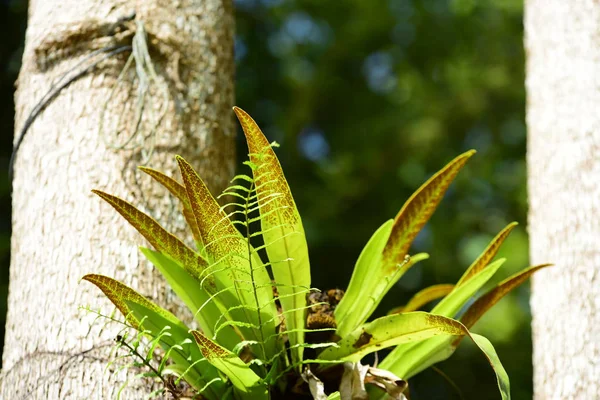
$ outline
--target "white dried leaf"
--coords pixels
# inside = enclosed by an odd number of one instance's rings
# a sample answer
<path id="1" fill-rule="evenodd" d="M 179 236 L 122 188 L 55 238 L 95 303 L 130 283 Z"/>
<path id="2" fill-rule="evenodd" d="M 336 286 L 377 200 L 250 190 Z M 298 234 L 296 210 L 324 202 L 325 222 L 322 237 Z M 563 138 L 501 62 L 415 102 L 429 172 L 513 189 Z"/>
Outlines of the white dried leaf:
<path id="1" fill-rule="evenodd" d="M 365 379 L 370 366 L 361 365 L 359 362 L 352 363 L 347 361 L 344 365 L 344 371 L 339 389 L 341 400 L 368 400 L 368 395 L 365 388 Z"/>
<path id="2" fill-rule="evenodd" d="M 311 394 L 315 400 L 327 400 L 328 396 L 325 394 L 323 381 L 321 381 L 307 368 L 301 375 L 304 381 L 308 383 Z"/>

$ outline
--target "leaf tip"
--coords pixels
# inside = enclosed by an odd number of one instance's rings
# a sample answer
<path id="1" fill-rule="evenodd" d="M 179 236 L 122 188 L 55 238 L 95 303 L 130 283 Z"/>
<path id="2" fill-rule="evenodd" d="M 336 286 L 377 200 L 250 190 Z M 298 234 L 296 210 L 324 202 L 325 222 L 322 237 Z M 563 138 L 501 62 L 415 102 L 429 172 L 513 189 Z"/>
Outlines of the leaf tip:
<path id="1" fill-rule="evenodd" d="M 233 109 L 234 112 L 238 118 L 238 119 L 245 118 L 249 117 L 249 114 L 240 108 L 236 106 L 234 106 Z"/>

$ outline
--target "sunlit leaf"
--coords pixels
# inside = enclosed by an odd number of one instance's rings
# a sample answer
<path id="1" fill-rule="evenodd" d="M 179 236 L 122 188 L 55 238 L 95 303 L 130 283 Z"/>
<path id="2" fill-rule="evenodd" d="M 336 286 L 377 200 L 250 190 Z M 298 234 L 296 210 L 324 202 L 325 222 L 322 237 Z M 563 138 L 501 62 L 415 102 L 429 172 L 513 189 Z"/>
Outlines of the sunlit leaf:
<path id="1" fill-rule="evenodd" d="M 140 233 L 146 238 L 154 248 L 160 252 L 168 255 L 182 264 L 188 273 L 198 279 L 204 279 L 205 283 L 205 289 L 214 294 L 215 288 L 214 278 L 210 276 L 204 276 L 204 270 L 207 264 L 205 260 L 192 250 L 176 237 L 164 229 L 158 222 L 129 203 L 117 197 L 98 190 L 91 191 L 96 194 L 106 201 L 114 208 Z"/>
<path id="2" fill-rule="evenodd" d="M 541 269 L 553 265 L 551 264 L 545 264 L 541 265 L 535 266 L 526 269 L 508 278 L 497 285 L 496 287 L 473 303 L 464 314 L 461 319 L 462 323 L 469 328 L 473 326 L 487 311 L 507 294 L 514 289 L 526 281 L 532 274 Z"/>
<path id="3" fill-rule="evenodd" d="M 243 399 L 253 400 L 268 399 L 268 394 L 266 385 L 262 382 L 259 376 L 251 369 L 249 365 L 243 362 L 238 356 L 219 345 L 210 339 L 201 332 L 193 330 L 191 332 L 202 354 L 211 364 L 228 377 L 231 382 L 236 389 L 239 397 Z"/>
<path id="4" fill-rule="evenodd" d="M 356 321 L 366 318 L 364 314 L 359 316 L 356 314 L 369 312 L 364 306 L 366 293 L 371 294 L 370 288 L 377 286 L 377 281 L 385 278 L 379 274 L 380 269 L 376 268 L 379 264 L 381 255 L 392 229 L 393 221 L 390 219 L 377 229 L 367 243 L 360 254 L 352 274 L 350 282 L 344 296 L 338 305 L 335 310 L 335 314 L 338 330 L 338 335 L 343 336 L 356 327 Z"/>
<path id="5" fill-rule="evenodd" d="M 501 245 L 511 232 L 518 224 L 515 221 L 506 227 L 496 236 L 482 253 L 471 265 L 463 275 L 456 286 L 460 286 L 488 265 L 488 264 L 496 255 Z"/>
<path id="6" fill-rule="evenodd" d="M 438 322 L 433 324 L 439 326 L 439 332 L 434 328 L 430 331 L 424 330 L 425 334 L 417 338 L 421 340 L 425 339 L 422 343 L 434 340 L 456 341 L 466 336 L 470 337 L 485 355 L 493 369 L 496 375 L 499 389 L 503 400 L 510 400 L 510 387 L 509 378 L 505 370 L 500 361 L 494 348 L 488 340 L 482 336 L 471 333 L 462 323 L 452 319 L 421 312 L 414 312 L 405 314 L 397 314 L 383 318 L 399 317 L 405 315 L 423 314 L 437 321 Z M 412 373 L 403 376 L 398 371 L 397 365 L 391 365 L 387 357 L 379 367 L 405 379 L 407 379 L 415 375 Z M 441 349 L 434 349 L 431 354 L 432 358 L 439 357 L 442 355 L 449 356 L 448 351 L 453 352 L 456 347 L 447 346 Z M 379 328 L 386 337 L 389 330 L 384 326 Z M 372 346 L 374 336 L 369 339 L 369 345 Z M 409 351 L 404 357 L 412 357 Z M 343 339 L 339 344 L 342 348 L 342 342 L 346 343 Z M 418 327 L 423 328 L 423 324 L 421 322 Z M 363 332 L 371 332 L 368 328 Z M 396 360 L 396 364 L 400 364 L 401 361 Z M 375 351 L 379 348 L 375 348 L 370 351 Z M 413 350 L 417 348 L 413 346 Z"/>
<path id="7" fill-rule="evenodd" d="M 267 353 L 260 356 L 268 358 L 277 352 L 274 340 L 265 343 L 266 338 L 273 337 L 277 316 L 270 278 L 259 257 L 251 248 L 247 240 L 237 230 L 210 192 L 205 184 L 189 164 L 182 157 L 177 157 L 184 183 L 193 212 L 197 222 L 200 236 L 209 261 L 211 273 L 215 276 L 220 293 L 219 298 L 227 308 L 233 320 L 250 323 L 255 328 L 239 327 L 245 338 L 255 340 L 260 343 Z"/>
<path id="8" fill-rule="evenodd" d="M 352 291 L 347 301 L 344 301 L 348 295 L 346 294 L 336 309 L 336 316 L 343 313 L 345 318 L 338 322 L 337 331 L 337 335 L 343 337 L 366 321 L 373 313 L 385 295 L 393 285 L 391 282 L 396 282 L 403 273 L 417 263 L 429 257 L 427 253 L 419 253 L 407 259 L 405 263 L 398 265 L 395 271 L 380 269 L 381 263 L 373 264 L 362 286 L 358 286 L 361 290 Z M 338 313 L 338 309 L 343 305 L 342 309 Z"/>
<path id="9" fill-rule="evenodd" d="M 417 311 L 426 304 L 430 302 L 441 298 L 447 295 L 454 289 L 455 285 L 449 284 L 440 284 L 436 285 L 433 285 L 418 292 L 412 297 L 406 305 L 395 308 L 389 311 L 387 315 L 405 312 Z"/>
<path id="10" fill-rule="evenodd" d="M 471 279 L 459 286 L 457 285 L 452 292 L 445 297 L 432 309 L 431 313 L 450 317 L 454 317 L 460 310 L 489 280 L 495 274 L 505 261 L 505 259 L 499 259 L 480 271 L 473 275 Z"/>
<path id="11" fill-rule="evenodd" d="M 451 345 L 455 339 L 444 337 L 442 338 L 433 338 L 417 343 L 407 343 L 397 346 L 386 358 L 382 364 L 382 368 L 393 368 L 392 371 L 406 380 L 432 365 L 448 358 L 454 351 L 456 346 Z M 456 286 L 452 292 L 445 297 L 432 309 L 431 313 L 453 318 L 465 305 L 497 271 L 506 260 L 500 259 L 481 270 L 461 286 Z"/>
<path id="12" fill-rule="evenodd" d="M 395 218 L 393 228 L 383 252 L 383 262 L 384 268 L 395 269 L 397 265 L 402 263 L 414 239 L 431 216 L 442 199 L 449 186 L 470 157 L 475 154 L 475 150 L 470 150 L 455 158 L 426 182 L 407 200 Z"/>
<path id="13" fill-rule="evenodd" d="M 82 278 L 98 287 L 126 318 L 131 325 L 140 332 L 145 332 L 152 337 L 160 337 L 160 343 L 165 351 L 170 351 L 169 355 L 175 363 L 185 366 L 188 371 L 185 377 L 186 381 L 196 389 L 202 388 L 211 380 L 218 377 L 217 370 L 207 363 L 201 353 L 193 343 L 193 338 L 184 324 L 171 313 L 163 309 L 132 289 L 118 281 L 102 275 L 88 274 Z M 217 400 L 219 392 L 223 390 L 223 384 L 216 384 L 207 391 L 205 395 L 211 399 Z M 169 326 L 168 335 L 159 335 L 165 328 Z"/>
<path id="14" fill-rule="evenodd" d="M 358 361 L 367 354 L 389 347 L 403 343 L 421 340 L 440 335 L 448 335 L 459 336 L 465 334 L 461 324 L 451 319 L 422 312 L 412 312 L 410 313 L 396 314 L 382 317 L 359 327 L 339 341 L 336 347 L 330 347 L 326 349 L 319 355 L 318 359 L 329 360 Z"/>
<path id="15" fill-rule="evenodd" d="M 371 277 L 371 283 L 363 284 L 359 287 L 347 289 L 350 293 L 349 299 L 338 306 L 341 310 L 336 310 L 336 317 L 340 315 L 337 332 L 342 337 L 366 321 L 375 310 L 385 295 L 404 273 L 418 261 L 427 257 L 420 255 L 414 256 L 407 260 L 408 251 L 415 237 L 431 216 L 440 202 L 447 189 L 458 173 L 475 151 L 471 150 L 457 157 L 423 184 L 405 203 L 395 218 L 389 234 L 387 234 L 387 223 L 379 230 L 379 235 L 388 237 L 379 258 L 374 258 L 374 262 L 368 267 L 368 273 Z M 368 293 L 368 297 L 361 304 L 360 308 L 355 307 L 359 292 Z"/>
<path id="16" fill-rule="evenodd" d="M 270 144 L 253 119 L 240 108 L 233 108 L 242 126 L 248 146 L 250 161 L 253 165 L 253 174 L 260 207 L 262 234 L 279 294 L 285 320 L 294 363 L 302 360 L 305 321 L 306 317 L 306 295 L 311 285 L 310 269 L 307 244 L 301 218 L 279 162 Z"/>
<path id="17" fill-rule="evenodd" d="M 199 324 L 205 334 L 211 337 L 215 334 L 217 324 L 223 312 L 209 293 L 201 288 L 201 282 L 193 277 L 178 263 L 167 256 L 155 251 L 143 247 L 139 249 L 154 266 L 160 271 L 176 294 L 186 305 L 190 310 Z M 228 326 L 219 330 L 216 340 L 231 351 L 242 339 L 236 332 L 232 326 Z"/>
<path id="18" fill-rule="evenodd" d="M 189 201 L 185 187 L 175 180 L 159 171 L 146 167 L 140 166 L 139 169 L 149 175 L 167 189 L 168 189 L 170 193 L 180 200 L 182 207 L 182 212 L 187 223 L 190 228 L 194 239 L 196 243 L 200 244 L 201 240 L 198 226 Z"/>
<path id="19" fill-rule="evenodd" d="M 509 378 L 493 346 L 488 339 L 480 335 L 470 333 L 469 336 L 482 351 L 495 372 L 500 393 L 503 400 L 510 400 L 511 397 L 510 392 L 510 383 Z"/>

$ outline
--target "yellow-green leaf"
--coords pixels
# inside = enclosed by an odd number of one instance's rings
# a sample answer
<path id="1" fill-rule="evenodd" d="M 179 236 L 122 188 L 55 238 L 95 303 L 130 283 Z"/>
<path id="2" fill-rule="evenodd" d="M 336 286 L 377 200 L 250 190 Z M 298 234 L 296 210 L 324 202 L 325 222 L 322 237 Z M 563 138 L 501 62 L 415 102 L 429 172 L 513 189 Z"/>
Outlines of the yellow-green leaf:
<path id="1" fill-rule="evenodd" d="M 393 351 L 389 353 L 382 365 L 383 368 L 390 368 L 393 364 L 394 368 L 392 372 L 407 379 L 432 365 L 449 357 L 455 351 L 455 346 L 450 346 L 453 340 L 446 338 L 432 338 L 418 343 L 407 343 L 397 346 Z M 453 291 L 445 297 L 434 308 L 430 313 L 447 317 L 454 317 L 460 310 L 497 271 L 505 260 L 500 259 L 481 270 L 463 285 L 455 287 Z"/>
<path id="2" fill-rule="evenodd" d="M 404 314 L 397 314 L 380 318 L 370 323 L 373 324 L 379 320 L 384 320 L 377 327 L 373 327 L 369 324 L 353 333 L 351 337 L 344 339 L 338 343 L 341 349 L 347 348 L 347 341 L 351 342 L 358 337 L 358 342 L 353 342 L 353 347 L 359 347 L 353 352 L 364 355 L 394 343 L 407 343 L 406 337 L 415 341 L 420 340 L 417 344 L 425 344 L 431 341 L 444 341 L 450 343 L 457 337 L 457 341 L 468 335 L 484 354 L 495 372 L 500 393 L 503 400 L 510 400 L 510 387 L 509 378 L 497 355 L 493 346 L 485 337 L 471 333 L 463 324 L 455 320 L 445 317 L 422 312 L 413 312 Z M 413 357 L 413 353 L 405 353 L 405 359 L 391 361 L 387 356 L 379 367 L 407 380 L 415 374 L 413 372 L 402 375 L 402 368 L 398 368 L 406 358 Z M 432 351 L 429 355 L 431 360 L 438 360 L 426 363 L 429 365 L 447 358 L 451 355 L 456 346 L 447 346 L 441 349 L 432 349 L 431 346 L 424 347 Z M 387 339 L 398 333 L 407 332 L 398 339 L 394 340 Z M 351 361 L 359 358 L 353 354 L 344 358 Z M 400 319 L 404 316 L 410 316 L 415 321 L 404 320 Z M 419 346 L 414 346 L 411 350 L 419 350 Z M 395 326 L 390 323 L 395 316 Z M 369 348 L 363 351 L 362 347 Z M 336 349 L 327 349 L 322 354 L 329 350 Z"/>
<path id="3" fill-rule="evenodd" d="M 447 189 L 458 173 L 475 151 L 471 150 L 457 157 L 423 184 L 405 203 L 393 221 L 391 229 L 387 227 L 387 223 L 376 233 L 380 237 L 388 236 L 380 257 L 374 257 L 368 268 L 369 282 L 348 287 L 350 295 L 348 300 L 342 301 L 336 310 L 336 317 L 340 317 L 338 321 L 337 334 L 343 337 L 365 321 L 375 310 L 385 295 L 409 268 L 419 261 L 427 257 L 427 255 L 416 255 L 407 260 L 408 251 L 415 237 L 432 215 Z M 356 307 L 356 300 L 361 293 L 368 293 L 368 297 L 361 303 L 361 307 Z"/>
<path id="4" fill-rule="evenodd" d="M 426 304 L 430 302 L 441 298 L 447 295 L 454 289 L 455 285 L 449 284 L 439 284 L 430 286 L 416 293 L 405 306 L 401 306 L 393 309 L 388 312 L 388 315 L 397 313 L 417 311 Z"/>
<path id="5" fill-rule="evenodd" d="M 300 362 L 302 358 L 306 312 L 306 294 L 309 290 L 311 281 L 308 251 L 305 235 L 300 216 L 279 162 L 270 144 L 253 119 L 240 108 L 233 108 L 242 126 L 248 144 L 250 160 L 254 167 L 253 171 L 260 210 L 262 234 L 279 294 L 287 329 L 294 362 Z"/>
<path id="6" fill-rule="evenodd" d="M 193 277 L 176 261 L 161 253 L 143 247 L 139 249 L 153 265 L 160 271 L 179 298 L 183 301 L 193 314 L 203 332 L 208 336 L 213 337 L 219 325 L 225 322 L 221 317 L 226 310 L 220 309 L 216 299 L 211 296 L 208 292 L 201 287 L 201 283 Z M 230 350 L 234 348 L 242 339 L 240 335 L 236 332 L 233 326 L 226 326 L 219 330 L 215 340 Z"/>
<path id="7" fill-rule="evenodd" d="M 227 376 L 235 388 L 239 397 L 243 399 L 253 400 L 268 399 L 267 387 L 256 373 L 236 355 L 213 341 L 206 336 L 201 332 L 193 330 L 191 332 L 200 350 L 205 358 L 220 371 Z"/>
<path id="8" fill-rule="evenodd" d="M 91 191 L 96 194 L 111 205 L 116 210 L 140 233 L 146 238 L 154 248 L 160 252 L 168 255 L 182 264 L 188 273 L 198 279 L 204 279 L 205 284 L 204 288 L 214 294 L 215 291 L 215 285 L 213 276 L 205 276 L 204 271 L 207 264 L 205 260 L 187 246 L 180 240 L 172 234 L 165 230 L 158 222 L 129 203 L 117 197 L 98 190 Z"/>
<path id="9" fill-rule="evenodd" d="M 198 226 L 189 201 L 185 187 L 175 180 L 159 171 L 146 167 L 140 166 L 139 169 L 150 176 L 166 188 L 173 195 L 180 200 L 182 207 L 182 212 L 187 223 L 190 228 L 194 239 L 196 243 L 201 244 L 201 240 Z"/>
<path id="10" fill-rule="evenodd" d="M 355 362 L 370 353 L 389 347 L 404 343 L 422 340 L 435 336 L 460 336 L 465 334 L 462 325 L 458 322 L 451 319 L 422 312 L 412 312 L 385 316 L 359 327 L 339 341 L 336 347 L 330 347 L 324 350 L 317 358 L 325 360 L 339 360 Z"/>
<path id="11" fill-rule="evenodd" d="M 189 369 L 184 379 L 196 389 L 201 389 L 208 382 L 219 376 L 216 369 L 206 363 L 198 362 L 204 358 L 198 348 L 193 345 L 193 339 L 186 326 L 171 313 L 163 309 L 134 290 L 118 281 L 106 276 L 94 274 L 88 274 L 82 278 L 98 287 L 126 318 L 129 323 L 138 331 L 146 333 L 153 338 L 160 337 L 159 342 L 165 351 L 172 349 L 169 354 L 175 363 L 182 365 Z M 218 400 L 218 394 L 223 389 L 223 385 L 217 383 L 205 392 L 205 396 L 213 400 Z M 161 334 L 167 326 L 168 334 Z"/>
<path id="12" fill-rule="evenodd" d="M 532 274 L 541 269 L 553 265 L 551 264 L 544 264 L 528 268 L 510 277 L 500 283 L 492 290 L 480 298 L 470 306 L 461 319 L 462 323 L 469 328 L 473 326 L 487 311 L 507 294 L 514 289 L 526 281 Z"/>
<path id="13" fill-rule="evenodd" d="M 202 180 L 190 165 L 178 155 L 177 159 L 191 206 L 195 217 L 206 254 L 210 263 L 209 270 L 216 280 L 220 292 L 219 298 L 227 308 L 233 320 L 250 324 L 252 328 L 240 325 L 240 330 L 246 339 L 254 340 L 265 346 L 266 353 L 259 356 L 268 358 L 277 352 L 274 340 L 265 343 L 266 338 L 274 337 L 277 315 L 270 278 L 259 257 L 252 249 L 248 242 L 236 229 L 232 222 L 223 211 Z"/>
<path id="14" fill-rule="evenodd" d="M 474 297 L 477 292 L 482 288 L 504 263 L 506 259 L 502 258 L 494 262 L 485 268 L 477 272 L 470 280 L 459 286 L 457 285 L 452 292 L 445 297 L 435 306 L 431 312 L 434 314 L 441 315 L 448 317 L 454 317 L 467 302 Z"/>
<path id="15" fill-rule="evenodd" d="M 345 292 L 344 296 L 338 305 L 335 310 L 335 314 L 337 325 L 337 334 L 343 336 L 354 329 L 370 315 L 370 307 L 365 307 L 365 303 L 368 296 L 373 294 L 372 289 L 382 279 L 386 278 L 380 274 L 381 270 L 378 266 L 380 265 L 381 255 L 392 229 L 393 221 L 390 219 L 378 228 L 371 237 L 361 252 L 354 268 L 349 285 Z"/>
<path id="16" fill-rule="evenodd" d="M 141 319 L 145 316 L 140 316 L 130 313 L 131 309 L 128 307 L 127 302 L 135 303 L 146 308 L 156 314 L 160 316 L 174 326 L 178 326 L 186 329 L 185 325 L 180 322 L 173 314 L 155 304 L 124 284 L 118 281 L 106 276 L 95 274 L 87 274 L 82 279 L 92 283 L 99 288 L 127 319 L 132 326 L 138 330 L 144 330 L 140 325 Z"/>
<path id="17" fill-rule="evenodd" d="M 397 265 L 402 263 L 414 239 L 431 216 L 442 199 L 449 186 L 470 157 L 475 154 L 475 150 L 471 150 L 458 156 L 428 180 L 407 200 L 395 218 L 391 233 L 383 252 L 383 263 L 385 268 L 394 269 Z"/>
<path id="18" fill-rule="evenodd" d="M 507 226 L 496 236 L 482 253 L 471 265 L 463 275 L 457 284 L 458 287 L 463 284 L 486 266 L 496 255 L 501 245 L 513 229 L 519 223 L 513 222 Z"/>

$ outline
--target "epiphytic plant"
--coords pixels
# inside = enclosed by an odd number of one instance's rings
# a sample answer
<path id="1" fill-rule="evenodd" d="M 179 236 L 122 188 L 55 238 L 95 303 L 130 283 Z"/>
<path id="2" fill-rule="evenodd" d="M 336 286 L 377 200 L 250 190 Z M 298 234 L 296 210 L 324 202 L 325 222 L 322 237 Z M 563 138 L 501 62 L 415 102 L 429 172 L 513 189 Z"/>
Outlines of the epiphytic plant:
<path id="1" fill-rule="evenodd" d="M 481 288 L 502 266 L 504 259 L 492 261 L 502 243 L 516 224 L 509 224 L 470 266 L 456 285 L 436 285 L 420 291 L 405 305 L 380 318 L 368 320 L 384 296 L 410 267 L 429 256 L 425 254 L 408 255 L 412 241 L 433 213 L 452 181 L 475 151 L 469 151 L 457 157 L 427 181 L 409 198 L 395 218 L 387 221 L 375 232 L 361 253 L 346 291 L 332 290 L 324 293 L 312 288 L 307 246 L 301 219 L 273 148 L 251 117 L 239 108 L 234 108 L 248 142 L 250 175 L 237 175 L 222 195 L 237 201 L 220 206 L 201 179 L 186 161 L 177 156 L 183 184 L 153 169 L 141 168 L 178 198 L 196 245 L 194 250 L 161 227 L 155 220 L 119 198 L 99 191 L 93 191 L 105 200 L 148 240 L 154 249 L 141 248 L 142 252 L 165 277 L 171 287 L 192 312 L 200 329 L 191 330 L 175 316 L 121 283 L 106 276 L 90 274 L 83 278 L 100 288 L 126 318 L 126 322 L 148 339 L 151 351 L 159 346 L 163 349 L 162 358 L 153 375 L 174 375 L 177 381 L 164 389 L 176 394 L 175 383 L 185 380 L 197 398 L 216 400 L 226 399 L 313 398 L 317 399 L 404 398 L 408 378 L 451 355 L 464 337 L 470 338 L 482 351 L 495 371 L 502 399 L 510 399 L 509 379 L 491 343 L 468 330 L 490 307 L 544 265 L 529 268 L 507 279 L 487 293 L 474 300 Z M 377 367 L 360 364 L 364 356 L 385 348 L 394 348 Z M 430 312 L 416 311 L 433 300 L 440 300 Z M 259 235 L 265 244 L 253 246 L 251 242 Z"/>

